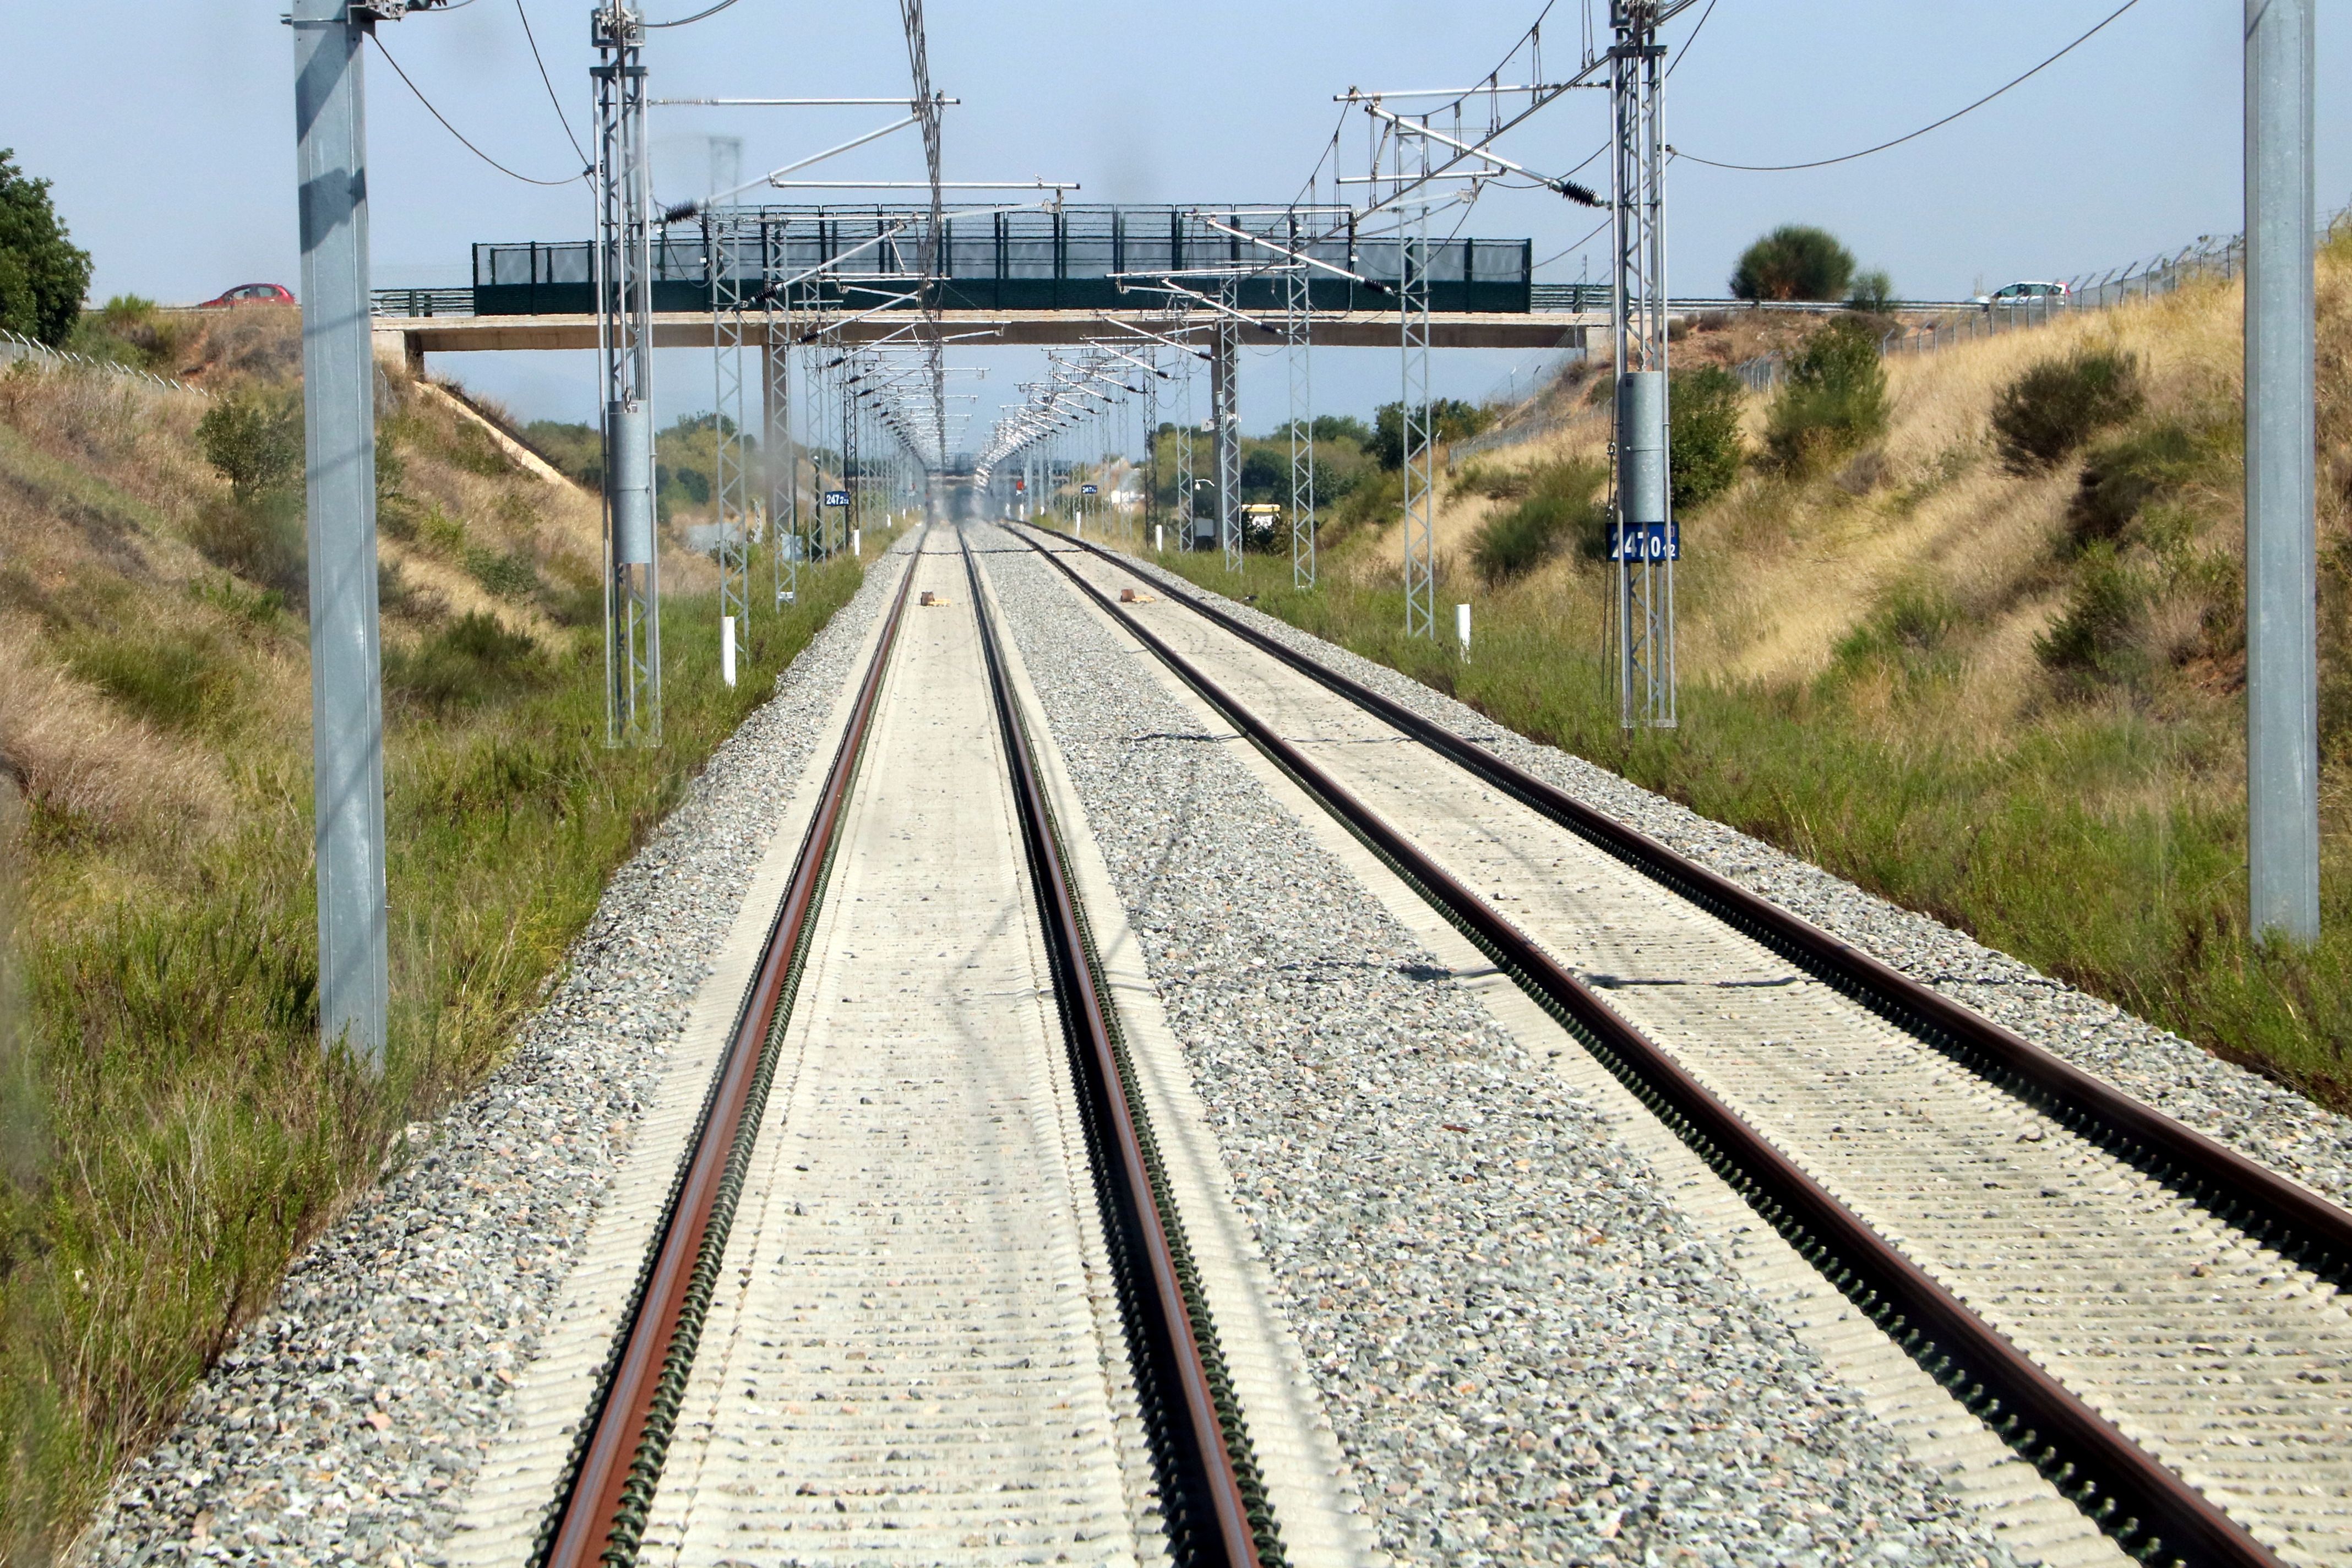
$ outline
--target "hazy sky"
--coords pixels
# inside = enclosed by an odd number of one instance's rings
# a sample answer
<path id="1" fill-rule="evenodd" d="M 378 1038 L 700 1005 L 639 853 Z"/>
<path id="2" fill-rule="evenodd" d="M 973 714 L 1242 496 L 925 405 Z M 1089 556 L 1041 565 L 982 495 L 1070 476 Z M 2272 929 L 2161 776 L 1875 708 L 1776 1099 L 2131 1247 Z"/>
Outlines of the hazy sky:
<path id="1" fill-rule="evenodd" d="M 1957 123 L 1889 153 L 1804 174 L 1731 174 L 1679 163 L 1669 174 L 1670 270 L 1675 293 L 1718 293 L 1740 247 L 1778 222 L 1822 223 L 1912 297 L 1948 297 L 2012 279 L 2098 269 L 2242 226 L 2242 6 L 2228 0 L 2142 0 L 2113 26 L 2042 75 Z M 1454 0 L 1453 5 L 1203 0 L 1188 7 L 1048 0 L 988 5 L 929 0 L 933 81 L 961 101 L 945 121 L 948 177 L 1076 179 L 1079 201 L 1223 202 L 1290 200 L 1330 142 L 1344 88 L 1454 86 L 1483 76 L 1532 21 L 1541 0 Z M 244 0 L 80 0 L 71 6 L 0 0 L 11 87 L 0 102 L 0 143 L 46 178 L 76 239 L 96 255 L 95 291 L 194 301 L 240 281 L 296 281 L 289 37 L 278 5 Z M 1667 140 L 1692 155 L 1775 163 L 1843 153 L 1913 129 L 2000 85 L 2111 11 L 2119 0 L 1715 0 L 1672 26 Z M 592 216 L 583 186 L 533 187 L 499 175 L 436 125 L 379 57 L 368 61 L 374 267 L 379 283 L 463 283 L 472 241 L 586 238 Z M 743 0 L 709 22 L 655 34 L 646 56 L 656 96 L 883 95 L 906 89 L 906 51 L 891 0 Z M 526 45 L 516 0 L 473 0 L 458 10 L 385 25 L 383 41 L 459 131 L 524 174 L 562 179 L 580 166 Z M 663 195 L 700 194 L 714 135 L 740 138 L 748 174 L 879 125 L 887 110 L 655 110 L 656 175 Z M 530 416 L 588 417 L 595 395 L 588 355 L 483 354 L 436 362 Z M 2318 201 L 2325 211 L 2352 201 L 2352 65 L 2335 4 L 2320 5 Z M 1535 240 L 1548 279 L 1578 278 L 1587 214 L 1540 192 L 1496 192 L 1480 204 L 1463 232 Z M 587 0 L 523 0 L 572 127 L 586 136 Z M 1505 150 L 1538 170 L 1572 167 L 1601 143 L 1605 95 L 1575 93 L 1515 132 Z M 1358 415 L 1397 395 L 1397 354 L 1366 349 L 1317 354 L 1318 405 Z M 662 417 L 709 405 L 709 356 L 676 352 L 657 367 Z M 1476 397 L 1535 356 L 1439 353 L 1438 391 Z M 834 178 L 919 176 L 920 143 L 906 132 L 826 165 Z M 1280 418 L 1278 363 L 1263 356 L 1244 374 L 1244 421 L 1255 430 Z M 989 370 L 980 423 L 1035 369 L 1034 354 L 998 350 L 970 356 Z M 1575 56 L 1587 0 L 1557 0 L 1546 26 L 1549 75 Z M 1342 133 L 1341 163 L 1360 173 L 1366 143 L 1360 113 Z M 700 8 L 689 0 L 659 0 L 653 20 Z"/>

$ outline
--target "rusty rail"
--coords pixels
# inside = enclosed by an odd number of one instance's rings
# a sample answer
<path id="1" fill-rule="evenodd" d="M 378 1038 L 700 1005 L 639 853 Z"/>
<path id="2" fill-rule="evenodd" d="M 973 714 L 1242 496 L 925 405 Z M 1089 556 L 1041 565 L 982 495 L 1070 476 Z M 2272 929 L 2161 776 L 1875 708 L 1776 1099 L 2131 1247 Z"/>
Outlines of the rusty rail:
<path id="1" fill-rule="evenodd" d="M 1274 1554 L 1271 1519 L 1246 1498 L 1228 1426 L 1236 1417 L 1219 1408 L 1216 1386 L 1171 1233 L 1175 1217 L 1138 1120 L 1112 1019 L 1090 956 L 1090 941 L 1024 723 L 1014 700 L 978 564 L 964 540 L 965 568 L 1013 781 L 1076 1080 L 1116 1242 L 1134 1276 L 1124 1294 L 1136 1360 L 1160 1398 L 1158 1458 L 1165 1473 L 1162 1504 L 1178 1560 L 1207 1568 L 1257 1568 Z"/>
<path id="2" fill-rule="evenodd" d="M 1520 931 L 1173 648 L 1048 549 L 1031 545 L 1295 779 L 1475 942 L 1739 1191 L 1752 1206 L 1963 1403 L 2137 1557 L 2192 1568 L 2280 1568 L 2279 1560 L 2195 1489 L 2055 1380 L 1878 1234 Z M 1271 642 L 1195 603 L 1192 606 L 1262 647 Z M 1364 705 L 1387 719 L 1388 700 L 1366 691 Z M 1337 690 L 1346 679 L 1308 669 Z M 1660 857 L 1673 853 L 1643 838 Z"/>
<path id="3" fill-rule="evenodd" d="M 1888 1019 L 2087 1135 L 2291 1260 L 2339 1285 L 2352 1284 L 2352 1213 L 2168 1116 L 1792 913 L 1457 734 L 1189 593 L 1175 595 L 1188 608 L 1455 762 L 1482 779 L 1745 932 Z M 1072 542 L 1125 570 L 1116 555 L 1084 541 Z"/>
<path id="4" fill-rule="evenodd" d="M 772 1063 L 773 1044 L 823 887 L 839 825 L 906 608 L 923 541 L 919 537 L 864 680 L 748 991 L 631 1310 L 533 1559 L 542 1568 L 586 1568 L 590 1563 L 632 1563 L 666 1451 L 686 1371 L 690 1366 Z"/>

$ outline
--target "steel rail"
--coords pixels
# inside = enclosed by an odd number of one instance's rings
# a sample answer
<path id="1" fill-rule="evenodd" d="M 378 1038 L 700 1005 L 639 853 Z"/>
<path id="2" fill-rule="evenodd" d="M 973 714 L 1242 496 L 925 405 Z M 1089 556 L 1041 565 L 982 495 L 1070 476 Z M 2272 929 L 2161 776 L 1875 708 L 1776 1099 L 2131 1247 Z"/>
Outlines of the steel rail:
<path id="1" fill-rule="evenodd" d="M 2282 1568 L 2278 1559 L 2198 1491 L 2059 1383 L 1774 1146 L 1664 1051 L 1603 1003 L 1586 984 L 1275 730 L 1049 549 L 1020 536 L 1391 865 L 1592 1049 L 1601 1061 L 1739 1190 L 1745 1199 L 1945 1386 L 2137 1556 L 2193 1568 Z"/>
<path id="2" fill-rule="evenodd" d="M 667 1421 L 656 1419 L 656 1397 L 697 1348 L 707 1293 L 724 1239 L 742 1163 L 748 1157 L 746 1110 L 767 1079 L 761 1069 L 780 1023 L 779 1007 L 793 977 L 906 609 L 922 542 L 919 537 L 854 706 L 737 1018 L 637 1293 L 533 1561 L 541 1568 L 633 1563 L 644 1510 L 649 1503 L 669 1438 Z"/>
<path id="3" fill-rule="evenodd" d="M 1480 778 L 1762 942 L 1883 1016 L 2061 1120 L 2288 1259 L 2338 1285 L 2352 1282 L 2352 1213 L 2137 1100 L 1762 897 L 1612 817 L 1439 723 L 1338 672 L 1210 603 L 1181 592 L 1172 596 L 1194 612 L 1454 761 Z M 1119 557 L 1085 540 L 1072 542 L 1127 571 Z"/>
<path id="4" fill-rule="evenodd" d="M 1091 944 L 1026 730 L 1013 695 L 989 602 L 968 537 L 958 531 L 997 717 L 1008 758 L 1058 1000 L 1073 1046 L 1074 1074 L 1120 1237 L 1148 1276 L 1129 1295 L 1138 1346 L 1158 1379 L 1173 1381 L 1180 1396 L 1160 1410 L 1169 1428 L 1163 1451 L 1176 1484 L 1162 1500 L 1179 1560 L 1208 1568 L 1261 1568 L 1261 1528 L 1271 1537 L 1271 1519 L 1252 1517 L 1178 1263 L 1167 1217 L 1173 1215 L 1139 1129 L 1108 1005 L 1090 955 Z M 1183 1515 L 1188 1503 L 1205 1506 L 1207 1529 Z"/>

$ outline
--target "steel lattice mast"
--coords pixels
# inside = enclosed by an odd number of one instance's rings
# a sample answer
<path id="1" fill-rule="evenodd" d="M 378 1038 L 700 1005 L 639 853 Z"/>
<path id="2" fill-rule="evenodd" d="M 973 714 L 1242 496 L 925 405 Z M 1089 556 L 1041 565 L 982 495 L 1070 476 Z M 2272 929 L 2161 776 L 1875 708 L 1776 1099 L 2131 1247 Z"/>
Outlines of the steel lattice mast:
<path id="1" fill-rule="evenodd" d="M 1239 508 L 1240 446 L 1238 391 L 1237 278 L 1228 275 L 1218 280 L 1220 308 L 1213 317 L 1212 395 L 1216 474 L 1216 500 L 1219 533 L 1227 572 L 1240 572 L 1244 542 Z"/>
<path id="2" fill-rule="evenodd" d="M 1290 446 L 1291 537 L 1295 588 L 1312 587 L 1316 577 L 1316 523 L 1314 512 L 1314 465 L 1311 426 L 1311 373 L 1310 359 L 1312 311 L 1309 268 L 1296 262 L 1284 273 L 1287 283 L 1286 325 L 1290 399 Z M 1288 245 L 1293 253 L 1302 252 L 1305 242 L 1296 214 L 1288 218 Z"/>
<path id="3" fill-rule="evenodd" d="M 599 206 L 595 274 L 606 465 L 604 503 L 608 744 L 658 744 L 661 738 L 661 664 L 653 479 L 650 184 L 646 162 L 646 88 L 641 16 L 623 0 L 614 0 L 594 13 L 596 137 L 594 179 Z"/>
<path id="4" fill-rule="evenodd" d="M 1667 449 L 1669 342 L 1663 196 L 1662 46 L 1656 40 L 1661 0 L 1612 0 L 1614 42 L 1610 51 L 1612 138 L 1612 342 L 1616 384 L 1615 540 L 1617 586 L 1615 615 L 1621 722 L 1625 727 L 1673 727 L 1677 723 L 1674 581 L 1679 542 L 1671 512 Z"/>
<path id="5" fill-rule="evenodd" d="M 742 272 L 744 244 L 740 229 L 730 218 L 707 212 L 701 219 L 712 295 L 714 361 L 714 494 L 719 537 L 716 555 L 719 573 L 721 667 L 731 686 L 737 639 L 748 640 L 749 490 L 745 448 L 746 412 L 743 367 L 748 322 Z M 755 230 L 757 243 L 764 250 L 764 230 Z"/>
<path id="6" fill-rule="evenodd" d="M 1406 635 L 1435 637 L 1435 606 L 1433 430 L 1429 397 L 1430 279 L 1428 273 L 1428 202 L 1418 201 L 1404 218 L 1405 235 L 1400 248 L 1400 333 L 1402 364 L 1402 408 Z M 1395 167 L 1400 186 L 1406 178 L 1404 141 L 1401 136 L 1395 142 Z M 1427 140 L 1419 139 L 1421 174 L 1428 173 Z"/>
<path id="7" fill-rule="evenodd" d="M 772 568 L 773 602 L 777 607 L 798 601 L 801 547 L 798 505 L 798 451 L 792 434 L 792 395 L 793 330 L 790 294 L 782 275 L 789 259 L 781 240 L 772 246 L 763 242 L 764 402 L 763 441 L 768 488 L 766 529 Z"/>

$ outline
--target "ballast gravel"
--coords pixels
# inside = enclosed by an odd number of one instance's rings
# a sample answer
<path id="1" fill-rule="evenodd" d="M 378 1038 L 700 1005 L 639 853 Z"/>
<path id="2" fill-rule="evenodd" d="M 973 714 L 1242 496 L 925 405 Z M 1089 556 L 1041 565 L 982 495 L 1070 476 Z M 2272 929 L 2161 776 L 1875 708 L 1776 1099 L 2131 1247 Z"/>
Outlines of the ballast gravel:
<path id="1" fill-rule="evenodd" d="M 194 1390 L 171 1438 L 129 1467 L 74 1552 L 76 1562 L 104 1566 L 199 1561 L 400 1568 L 436 1563 L 516 1371 L 530 1359 L 559 1285 L 604 1195 L 761 856 L 855 661 L 860 640 L 898 581 L 896 567 L 878 568 L 779 679 L 776 695 L 726 742 L 646 847 L 616 872 L 544 1006 L 526 1025 L 514 1054 L 477 1092 L 438 1121 L 410 1128 L 406 1160 L 296 1262 L 269 1307 Z"/>
<path id="2" fill-rule="evenodd" d="M 1251 607 L 1219 597 L 1150 563 L 1129 560 L 1127 565 L 1162 583 L 1173 594 L 1206 599 L 1296 649 L 1463 736 L 1850 943 L 2167 1114 L 2342 1205 L 2352 1205 L 2352 1119 L 2325 1109 L 2296 1091 L 2245 1068 L 1925 915 L 1888 902 L 1822 869 L 1559 749 L 1526 739 L 1446 695 Z"/>
<path id="3" fill-rule="evenodd" d="M 1664 1199 L 1648 1166 L 1616 1140 L 1602 1115 L 1525 1052 L 1259 784 L 1222 740 L 1210 737 L 1042 561 L 991 533 L 996 589 L 1187 1060 L 1382 1548 L 1401 1563 L 2008 1563 L 1938 1484 L 1899 1458 L 1894 1442 Z"/>

